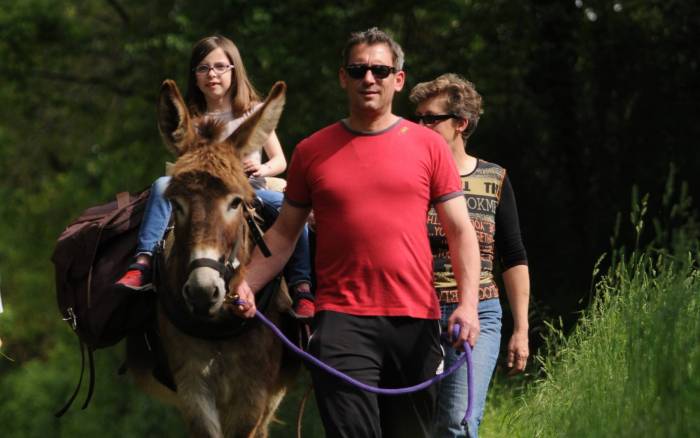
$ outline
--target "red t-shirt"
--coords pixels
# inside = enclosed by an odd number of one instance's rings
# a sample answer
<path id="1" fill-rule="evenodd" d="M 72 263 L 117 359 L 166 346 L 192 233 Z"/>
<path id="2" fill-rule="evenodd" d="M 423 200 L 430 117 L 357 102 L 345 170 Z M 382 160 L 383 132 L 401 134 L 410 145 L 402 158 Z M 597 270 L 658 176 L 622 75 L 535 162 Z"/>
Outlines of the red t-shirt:
<path id="1" fill-rule="evenodd" d="M 431 202 L 440 202 L 462 194 L 460 179 L 448 146 L 441 136 L 423 126 L 401 119 L 386 130 L 367 134 L 352 131 L 340 121 L 315 133 L 298 144 L 293 155 L 287 176 L 286 201 L 293 206 L 313 208 L 317 228 L 316 267 L 316 308 L 357 315 L 405 316 L 434 319 L 440 318 L 439 305 L 432 286 L 432 259 L 426 228 L 427 213 Z"/>

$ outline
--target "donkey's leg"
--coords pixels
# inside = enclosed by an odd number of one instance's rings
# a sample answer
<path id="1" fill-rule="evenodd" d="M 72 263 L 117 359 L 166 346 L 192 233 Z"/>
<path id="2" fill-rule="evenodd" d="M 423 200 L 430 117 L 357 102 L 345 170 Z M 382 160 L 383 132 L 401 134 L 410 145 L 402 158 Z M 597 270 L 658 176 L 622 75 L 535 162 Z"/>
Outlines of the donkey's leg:
<path id="1" fill-rule="evenodd" d="M 214 398 L 207 388 L 206 384 L 202 380 L 194 378 L 182 379 L 178 381 L 178 393 L 181 399 L 180 409 L 189 430 L 190 437 L 203 438 L 223 438 L 218 412 Z"/>
<path id="2" fill-rule="evenodd" d="M 256 415 L 256 412 L 262 412 L 253 406 L 243 406 L 238 403 L 236 407 L 230 405 L 222 415 L 222 420 L 225 438 L 255 438 L 259 436 L 267 437 L 267 434 L 263 435 L 258 435 L 258 431 L 260 431 L 263 418 L 260 414 Z"/>
<path id="3" fill-rule="evenodd" d="M 261 388 L 257 385 L 249 385 L 244 388 L 239 387 L 234 400 L 230 400 L 226 409 L 221 410 L 221 420 L 225 438 L 267 438 L 269 424 L 273 417 L 275 411 L 282 399 L 284 391 L 270 394 L 266 388 Z"/>
<path id="4" fill-rule="evenodd" d="M 257 438 L 267 438 L 269 430 L 270 422 L 274 419 L 274 415 L 278 408 L 286 393 L 286 389 L 284 389 L 270 395 L 267 406 L 256 431 L 254 437 Z"/>

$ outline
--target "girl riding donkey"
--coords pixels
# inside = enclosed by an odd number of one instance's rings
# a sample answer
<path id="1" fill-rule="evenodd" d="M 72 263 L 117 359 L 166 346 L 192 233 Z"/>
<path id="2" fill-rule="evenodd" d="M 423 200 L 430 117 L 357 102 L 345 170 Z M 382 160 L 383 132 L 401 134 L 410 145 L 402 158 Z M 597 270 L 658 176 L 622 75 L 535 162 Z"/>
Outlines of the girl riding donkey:
<path id="1" fill-rule="evenodd" d="M 260 98 L 249 80 L 238 49 L 232 41 L 222 36 L 215 35 L 199 40 L 192 49 L 186 99 L 190 114 L 194 117 L 202 117 L 206 120 L 216 120 L 225 125 L 223 137 L 229 136 L 261 105 Z M 116 284 L 129 289 L 140 290 L 151 288 L 151 262 L 153 251 L 158 241 L 162 240 L 170 219 L 172 208 L 170 203 L 163 195 L 170 181 L 170 176 L 162 176 L 156 180 L 152 186 L 143 221 L 139 231 L 135 261 Z M 279 140 L 273 130 L 263 148 L 269 160 L 262 164 L 262 153 L 259 149 L 247 155 L 243 161 L 244 169 L 257 196 L 264 202 L 279 210 L 283 200 L 283 193 L 267 189 L 265 177 L 278 175 L 286 169 L 286 161 Z M 294 303 L 294 311 L 298 318 L 309 319 L 314 315 L 314 305 L 311 293 L 311 274 L 308 232 L 305 227 L 284 272 Z"/>

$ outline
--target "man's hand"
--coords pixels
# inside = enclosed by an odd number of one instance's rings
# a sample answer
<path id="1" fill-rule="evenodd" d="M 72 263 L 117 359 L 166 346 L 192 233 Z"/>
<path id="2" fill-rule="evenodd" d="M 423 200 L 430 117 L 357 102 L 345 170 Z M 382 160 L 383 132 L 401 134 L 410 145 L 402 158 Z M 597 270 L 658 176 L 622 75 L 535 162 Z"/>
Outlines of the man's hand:
<path id="1" fill-rule="evenodd" d="M 240 304 L 233 304 L 232 310 L 235 315 L 246 318 L 252 318 L 256 315 L 255 297 L 247 282 L 243 280 L 236 289 L 236 296 L 243 302 Z"/>
<path id="2" fill-rule="evenodd" d="M 454 349 L 462 350 L 465 340 L 473 348 L 477 341 L 479 335 L 480 327 L 477 310 L 464 305 L 459 305 L 448 319 L 448 331 L 450 338 L 453 342 Z M 458 338 L 454 339 L 452 335 L 453 328 L 456 323 L 460 325 L 461 328 L 460 333 Z"/>
<path id="3" fill-rule="evenodd" d="M 522 333 L 514 332 L 508 344 L 507 366 L 512 369 L 508 372 L 508 376 L 512 376 L 520 373 L 524 371 L 529 356 L 528 333 Z"/>

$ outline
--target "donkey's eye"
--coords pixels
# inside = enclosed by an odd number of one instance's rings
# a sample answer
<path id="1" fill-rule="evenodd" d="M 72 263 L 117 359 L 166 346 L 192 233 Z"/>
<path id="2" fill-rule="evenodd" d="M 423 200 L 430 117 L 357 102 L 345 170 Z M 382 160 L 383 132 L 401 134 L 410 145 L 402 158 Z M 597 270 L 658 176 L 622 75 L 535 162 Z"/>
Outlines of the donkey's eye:
<path id="1" fill-rule="evenodd" d="M 170 202 L 174 211 L 177 213 L 182 213 L 184 212 L 184 208 L 183 207 L 178 201 L 174 199 L 170 199 Z"/>
<path id="2" fill-rule="evenodd" d="M 184 221 L 186 217 L 187 213 L 187 207 L 188 207 L 187 203 L 178 198 L 169 198 L 176 221 Z"/>
<path id="3" fill-rule="evenodd" d="M 229 208 L 230 209 L 237 209 L 240 205 L 242 201 L 242 198 L 240 197 L 235 197 L 231 202 Z"/>

